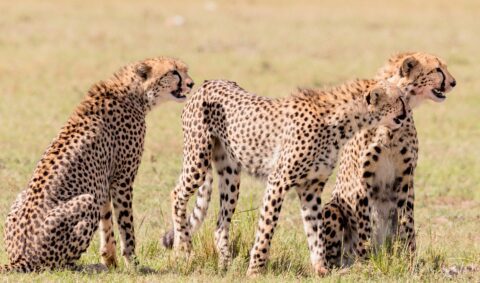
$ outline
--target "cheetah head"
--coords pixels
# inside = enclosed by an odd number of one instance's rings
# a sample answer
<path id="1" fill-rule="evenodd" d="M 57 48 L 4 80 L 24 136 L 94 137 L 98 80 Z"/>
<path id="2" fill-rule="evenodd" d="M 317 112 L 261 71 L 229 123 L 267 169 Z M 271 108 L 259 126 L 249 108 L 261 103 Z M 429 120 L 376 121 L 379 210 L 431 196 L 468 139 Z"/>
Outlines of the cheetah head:
<path id="1" fill-rule="evenodd" d="M 377 74 L 377 79 L 386 79 L 400 87 L 407 97 L 407 101 L 412 108 L 427 100 L 432 100 L 436 102 L 443 102 L 446 98 L 446 93 L 452 90 L 456 83 L 454 77 L 450 74 L 444 61 L 436 56 L 426 53 L 417 52 L 415 53 L 404 53 L 393 56 L 388 62 Z"/>
<path id="2" fill-rule="evenodd" d="M 405 100 L 405 96 L 399 88 L 393 84 L 386 81 L 380 81 L 369 90 L 364 96 L 368 111 L 377 125 L 385 126 L 393 130 L 398 129 L 402 124 L 407 115 L 408 106 Z"/>
<path id="3" fill-rule="evenodd" d="M 188 74 L 188 68 L 186 64 L 177 59 L 162 57 L 157 58 L 147 59 L 137 63 L 134 67 L 136 78 L 140 83 L 142 90 L 142 92 L 150 108 L 162 102 L 171 100 L 179 102 L 182 102 L 186 100 L 186 93 L 187 95 L 195 84 Z"/>

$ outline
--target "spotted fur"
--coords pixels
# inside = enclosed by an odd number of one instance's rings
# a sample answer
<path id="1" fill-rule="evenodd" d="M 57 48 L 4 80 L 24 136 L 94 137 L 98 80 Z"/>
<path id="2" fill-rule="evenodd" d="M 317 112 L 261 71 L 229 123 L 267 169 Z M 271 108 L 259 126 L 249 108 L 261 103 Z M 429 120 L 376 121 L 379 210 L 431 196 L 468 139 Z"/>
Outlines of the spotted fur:
<path id="1" fill-rule="evenodd" d="M 221 208 L 215 233 L 216 248 L 219 253 L 219 266 L 225 268 L 231 260 L 228 244 L 229 225 L 238 200 L 241 170 L 267 181 L 267 186 L 261 212 L 254 246 L 251 251 L 248 275 L 253 275 L 263 269 L 267 260 L 271 241 L 285 195 L 293 187 L 296 191 L 302 204 L 302 214 L 313 266 L 318 274 L 324 274 L 324 251 L 319 231 L 321 225 L 320 194 L 336 162 L 337 153 L 345 142 L 359 130 L 380 124 L 395 128 L 399 127 L 406 114 L 405 104 L 398 88 L 384 81 L 368 80 L 356 80 L 328 90 L 302 90 L 286 98 L 272 99 L 251 94 L 233 82 L 223 81 L 206 81 L 186 104 L 182 115 L 184 139 L 184 159 L 182 173 L 172 195 L 173 232 L 168 233 L 165 241 L 168 245 L 168 235 L 173 236 L 173 246 L 177 251 L 189 253 L 191 249 L 191 235 L 203 219 L 207 209 L 212 187 L 212 164 L 218 172 Z M 200 191 L 193 214 L 187 218 L 187 203 L 194 191 Z"/>
<path id="2" fill-rule="evenodd" d="M 153 106 L 163 101 L 170 100 L 182 101 L 194 83 L 187 74 L 187 66 L 179 60 L 160 57 L 130 64 L 117 72 L 109 79 L 95 84 L 91 89 L 45 152 L 38 163 L 28 187 L 19 194 L 8 215 L 5 225 L 5 244 L 10 264 L 0 268 L 0 272 L 14 271 L 27 272 L 58 268 L 72 267 L 87 248 L 100 222 L 101 246 L 102 261 L 108 266 L 116 266 L 115 243 L 112 225 L 112 211 L 115 215 L 120 233 L 121 250 L 127 264 L 135 263 L 134 258 L 135 240 L 132 210 L 132 187 L 143 152 L 143 143 L 145 132 L 145 116 Z"/>
<path id="3" fill-rule="evenodd" d="M 348 265 L 355 259 L 355 255 L 365 259 L 370 247 L 377 248 L 387 241 L 400 239 L 411 252 L 415 251 L 414 210 L 414 175 L 418 154 L 418 140 L 412 114 L 409 110 L 406 120 L 401 128 L 393 130 L 381 126 L 361 131 L 346 143 L 341 155 L 337 177 L 332 199 L 323 209 L 324 224 L 322 231 L 325 240 L 327 262 L 329 266 L 337 266 Z M 396 85 L 406 93 L 409 105 L 413 107 L 428 99 L 439 102 L 445 99 L 445 94 L 456 85 L 456 81 L 448 71 L 445 63 L 436 56 L 423 53 L 402 53 L 392 57 L 377 74 L 376 79 L 385 79 Z"/>

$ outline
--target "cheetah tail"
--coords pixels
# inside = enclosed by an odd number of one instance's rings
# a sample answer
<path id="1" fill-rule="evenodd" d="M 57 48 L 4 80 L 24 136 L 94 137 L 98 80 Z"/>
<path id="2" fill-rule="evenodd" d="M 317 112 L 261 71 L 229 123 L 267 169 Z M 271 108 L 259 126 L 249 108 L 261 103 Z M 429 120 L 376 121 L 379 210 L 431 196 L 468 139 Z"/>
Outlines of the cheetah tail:
<path id="1" fill-rule="evenodd" d="M 190 233 L 192 234 L 199 229 L 204 220 L 206 216 L 211 198 L 212 189 L 213 181 L 212 168 L 209 168 L 206 175 L 204 184 L 199 188 L 197 192 L 197 196 L 194 209 L 190 215 L 188 221 L 188 225 L 190 228 Z M 165 233 L 162 239 L 162 243 L 165 248 L 169 249 L 173 249 L 174 235 L 174 230 L 172 229 Z"/>

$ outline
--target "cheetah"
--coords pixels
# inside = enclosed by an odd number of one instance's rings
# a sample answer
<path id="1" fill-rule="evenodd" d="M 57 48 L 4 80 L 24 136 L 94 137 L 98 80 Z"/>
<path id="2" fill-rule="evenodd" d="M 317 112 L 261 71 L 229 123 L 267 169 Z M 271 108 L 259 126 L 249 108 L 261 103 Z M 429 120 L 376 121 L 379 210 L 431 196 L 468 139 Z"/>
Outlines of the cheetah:
<path id="1" fill-rule="evenodd" d="M 345 145 L 340 158 L 337 177 L 331 201 L 324 206 L 323 211 L 324 224 L 322 230 L 326 248 L 326 259 L 329 267 L 350 265 L 357 254 L 359 258 L 366 258 L 370 246 L 376 249 L 384 243 L 391 243 L 393 239 L 398 239 L 405 244 L 405 251 L 411 254 L 416 250 L 414 224 L 414 171 L 416 167 L 418 152 L 418 140 L 411 110 L 409 110 L 404 124 L 401 128 L 394 130 L 381 126 L 360 131 Z M 376 75 L 376 79 L 384 79 L 396 85 L 406 93 L 406 99 L 411 108 L 427 100 L 441 102 L 445 100 L 445 94 L 455 87 L 456 81 L 448 71 L 445 62 L 432 54 L 418 53 L 401 53 L 390 58 L 387 63 Z"/>
<path id="2" fill-rule="evenodd" d="M 225 269 L 232 259 L 228 246 L 229 225 L 236 206 L 239 194 L 240 174 L 242 170 L 266 181 L 267 185 L 260 216 L 254 246 L 251 251 L 248 275 L 253 276 L 259 273 L 266 264 L 271 241 L 285 195 L 290 189 L 295 188 L 302 204 L 302 214 L 313 266 L 317 274 L 324 274 L 324 251 L 319 238 L 321 225 L 320 210 L 320 194 L 336 162 L 336 156 L 343 144 L 359 130 L 381 124 L 396 130 L 406 116 L 406 104 L 399 89 L 386 81 L 368 80 L 356 80 L 328 90 L 301 89 L 287 98 L 272 99 L 249 93 L 232 81 L 213 80 L 205 82 L 192 96 L 185 106 L 182 115 L 184 139 L 184 156 L 182 172 L 177 185 L 172 193 L 173 232 L 173 248 L 182 255 L 191 252 L 191 234 L 199 226 L 198 212 L 206 212 L 212 185 L 212 164 L 218 172 L 221 207 L 214 238 L 219 256 L 219 267 Z M 197 189 L 201 194 L 191 217 L 187 219 L 187 201 Z"/>
<path id="3" fill-rule="evenodd" d="M 101 247 L 102 262 L 108 267 L 116 267 L 115 242 L 113 231 L 112 210 L 119 228 L 122 254 L 127 265 L 135 266 L 135 241 L 132 210 L 132 187 L 142 155 L 145 130 L 145 115 L 157 104 L 170 100 L 183 102 L 193 85 L 193 81 L 189 76 L 187 66 L 179 60 L 165 57 L 159 57 L 133 63 L 122 68 L 107 80 L 101 81 L 91 87 L 88 93 L 42 156 L 26 189 L 19 194 L 7 217 L 4 232 L 6 249 L 10 263 L 0 268 L 0 272 L 28 272 L 75 267 L 75 262 L 88 247 L 94 233 L 100 223 Z"/>

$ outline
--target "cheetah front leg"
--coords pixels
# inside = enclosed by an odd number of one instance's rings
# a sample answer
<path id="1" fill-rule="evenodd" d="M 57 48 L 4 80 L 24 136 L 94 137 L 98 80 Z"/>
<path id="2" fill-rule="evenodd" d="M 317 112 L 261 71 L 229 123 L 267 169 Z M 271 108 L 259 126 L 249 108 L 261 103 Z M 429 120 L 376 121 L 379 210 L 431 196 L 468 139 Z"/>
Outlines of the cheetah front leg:
<path id="1" fill-rule="evenodd" d="M 325 258 L 325 248 L 323 236 L 321 232 L 322 225 L 321 204 L 321 194 L 325 184 L 323 181 L 316 180 L 309 182 L 305 185 L 297 187 L 297 193 L 301 202 L 301 212 L 303 220 L 304 229 L 307 236 L 309 251 L 310 249 L 310 257 L 312 265 L 316 274 L 322 276 L 327 273 Z"/>
<path id="2" fill-rule="evenodd" d="M 351 264 L 351 250 L 350 252 L 351 230 L 348 221 L 352 222 L 354 213 L 348 204 L 340 202 L 338 198 L 335 197 L 322 208 L 322 221 L 323 221 L 321 229 L 325 243 L 325 255 L 326 263 L 328 268 L 347 266 Z M 346 215 L 350 215 L 350 218 L 346 218 Z"/>
<path id="3" fill-rule="evenodd" d="M 397 147 L 398 151 L 396 165 L 396 177 L 394 189 L 397 195 L 396 211 L 395 215 L 397 219 L 392 219 L 392 232 L 395 233 L 394 238 L 400 240 L 405 244 L 407 249 L 410 253 L 414 254 L 416 249 L 414 223 L 414 171 L 416 166 L 417 156 L 417 149 L 415 144 L 409 146 Z"/>
<path id="4" fill-rule="evenodd" d="M 396 215 L 398 219 L 392 222 L 396 224 L 393 228 L 396 233 L 398 238 L 404 243 L 406 244 L 406 247 L 410 253 L 414 254 L 416 249 L 416 245 L 414 225 L 414 195 L 413 178 L 413 174 L 408 174 L 402 178 L 402 182 L 398 188 L 401 192 L 397 201 Z M 412 170 L 407 168 L 406 170 Z"/>
<path id="5" fill-rule="evenodd" d="M 101 207 L 100 222 L 100 250 L 102 259 L 102 263 L 108 267 L 112 267 L 116 268 L 118 264 L 117 265 L 116 252 L 116 241 L 114 235 L 113 228 L 113 224 L 112 205 L 110 200 Z"/>
<path id="6" fill-rule="evenodd" d="M 362 164 L 359 187 L 357 188 L 356 201 L 354 215 L 355 222 L 352 226 L 353 236 L 353 252 L 361 259 L 365 259 L 371 246 L 372 242 L 371 204 L 369 202 L 369 195 L 374 189 L 374 180 L 378 171 L 378 162 L 384 152 L 382 149 L 381 144 L 371 144 L 365 154 L 363 164 Z M 384 135 L 383 131 L 380 135 Z"/>
<path id="7" fill-rule="evenodd" d="M 127 178 L 123 179 L 119 179 L 112 183 L 110 190 L 116 220 L 119 231 L 120 237 L 121 252 L 127 266 L 136 266 L 138 263 L 135 254 L 135 246 L 136 244 L 135 239 L 132 206 L 132 188 L 133 178 Z M 129 176 L 131 174 L 124 174 Z"/>
<path id="8" fill-rule="evenodd" d="M 361 194 L 357 195 L 358 201 L 356 205 L 355 218 L 357 222 L 354 228 L 356 236 L 354 240 L 354 251 L 357 256 L 361 259 L 365 259 L 367 257 L 370 246 L 372 226 L 371 223 L 370 210 L 368 196 Z"/>

